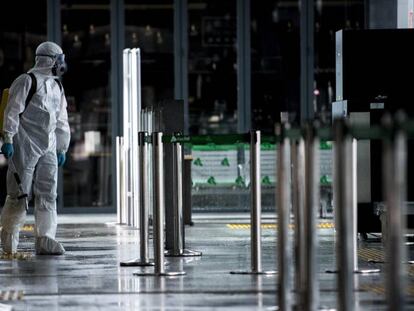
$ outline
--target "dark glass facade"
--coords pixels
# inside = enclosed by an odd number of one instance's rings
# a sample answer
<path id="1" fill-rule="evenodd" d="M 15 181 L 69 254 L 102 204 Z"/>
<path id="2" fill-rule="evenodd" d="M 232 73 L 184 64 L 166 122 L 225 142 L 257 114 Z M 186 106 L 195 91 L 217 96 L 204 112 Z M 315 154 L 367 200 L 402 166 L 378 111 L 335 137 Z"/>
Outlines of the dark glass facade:
<path id="1" fill-rule="evenodd" d="M 125 48 L 140 48 L 141 54 L 142 103 L 143 107 L 153 107 L 157 102 L 174 97 L 174 60 L 173 19 L 174 13 L 173 0 L 139 1 L 127 0 L 125 3 Z"/>
<path id="2" fill-rule="evenodd" d="M 16 0 L 18 1 L 7 1 L 2 4 L 2 18 L 0 18 L 0 93 L 4 88 L 9 88 L 12 82 L 21 74 L 29 70 L 35 64 L 35 52 L 36 48 L 39 44 L 47 39 L 47 0 L 31 1 Z M 2 207 L 6 194 L 6 178 L 7 164 L 4 157 L 0 155 L 0 195 L 0 204 Z M 7 14 L 9 14 L 11 18 L 7 18 Z"/>
<path id="3" fill-rule="evenodd" d="M 317 117 L 321 119 L 323 123 L 329 123 L 331 119 L 331 104 L 335 99 L 335 32 L 342 29 L 364 29 L 365 25 L 365 0 L 345 1 L 325 1 L 317 0 L 315 4 L 315 78 L 314 85 L 315 89 L 314 93 L 315 97 L 314 103 L 314 107 Z"/>
<path id="4" fill-rule="evenodd" d="M 279 1 L 271 0 L 251 1 L 251 47 L 252 71 L 251 75 L 252 87 L 252 128 L 259 129 L 266 132 L 274 132 L 274 123 L 280 121 L 280 112 L 289 112 L 294 120 L 299 117 L 300 97 L 300 32 L 299 5 L 298 1 L 283 0 Z"/>
<path id="5" fill-rule="evenodd" d="M 67 99 L 72 138 L 67 162 L 61 173 L 61 205 L 70 210 L 80 207 L 87 212 L 92 207 L 114 208 L 113 171 L 113 107 L 121 108 L 122 104 L 112 103 L 111 64 L 111 47 L 113 43 L 111 31 L 111 0 L 60 0 L 60 36 L 69 69 L 63 80 Z M 188 82 L 189 134 L 237 133 L 238 113 L 238 88 L 245 86 L 238 79 L 237 15 L 237 0 L 188 0 L 188 27 L 186 35 L 188 40 Z M 251 58 L 251 67 L 248 71 L 251 78 L 251 123 L 253 128 L 272 134 L 274 123 L 280 121 L 280 112 L 289 111 L 292 119 L 299 120 L 301 64 L 300 57 L 301 46 L 300 29 L 300 1 L 280 0 L 250 0 L 250 20 L 243 21 L 250 26 L 250 45 L 247 52 Z M 174 53 L 174 0 L 124 0 L 124 20 L 120 19 L 124 33 L 124 44 L 126 48 L 140 47 L 142 59 L 142 107 L 150 107 L 163 100 L 174 98 L 174 60 L 178 57 Z M 335 99 L 335 31 L 344 28 L 365 28 L 365 0 L 345 1 L 327 1 L 315 0 L 314 47 L 315 65 L 314 94 L 314 109 L 316 117 L 328 123 L 330 119 L 331 102 Z M 19 74 L 26 71 L 33 65 L 35 48 L 41 42 L 47 40 L 48 12 L 47 0 L 31 1 L 16 0 L 3 3 L 3 12 L 13 12 L 10 19 L 0 18 L 0 89 L 8 87 Z M 6 161 L 0 156 L 0 172 L 1 184 L 5 184 Z M 0 191 L 1 205 L 4 198 L 6 188 L 2 187 Z"/>
<path id="6" fill-rule="evenodd" d="M 62 1 L 61 8 L 62 38 L 62 47 L 66 56 L 69 69 L 63 80 L 68 106 L 68 112 L 72 135 L 68 157 L 63 172 L 64 207 L 75 207 L 110 206 L 112 202 L 111 165 L 113 158 L 111 152 L 112 137 L 111 130 L 110 75 L 111 53 L 110 13 L 109 0 L 95 1 L 74 1 Z"/>
<path id="7" fill-rule="evenodd" d="M 237 60 L 236 37 L 236 1 L 230 0 L 189 0 L 188 4 L 189 24 L 189 58 L 188 62 L 190 134 L 196 134 L 233 133 L 237 131 Z"/>

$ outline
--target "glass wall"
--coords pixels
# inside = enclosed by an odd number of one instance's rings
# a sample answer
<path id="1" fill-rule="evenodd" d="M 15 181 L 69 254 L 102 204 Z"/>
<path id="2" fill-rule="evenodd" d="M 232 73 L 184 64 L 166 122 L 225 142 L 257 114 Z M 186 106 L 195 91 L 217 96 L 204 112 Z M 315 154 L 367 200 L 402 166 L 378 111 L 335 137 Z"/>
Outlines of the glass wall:
<path id="1" fill-rule="evenodd" d="M 86 212 L 89 207 L 109 207 L 113 205 L 111 153 L 112 131 L 111 91 L 110 87 L 111 59 L 110 0 L 61 0 L 61 15 L 62 45 L 70 68 L 63 81 L 67 98 L 72 137 L 67 163 L 63 170 L 63 204 L 70 209 L 81 206 Z M 242 86 L 237 84 L 236 0 L 188 0 L 188 61 L 190 129 L 191 134 L 237 133 L 237 88 Z M 289 111 L 293 119 L 298 119 L 300 103 L 300 34 L 299 1 L 283 0 L 251 1 L 251 21 L 244 21 L 251 25 L 251 86 L 252 126 L 267 133 L 273 131 L 274 123 L 280 121 L 280 112 Z M 161 100 L 174 98 L 174 0 L 125 0 L 125 47 L 140 47 L 142 52 L 142 98 L 144 107 L 150 107 Z M 314 108 L 318 117 L 326 122 L 330 120 L 331 103 L 335 97 L 334 83 L 335 73 L 335 31 L 344 28 L 364 28 L 365 9 L 364 0 L 346 1 L 315 0 L 315 95 Z M 13 18 L 0 20 L 0 89 L 8 87 L 19 74 L 29 69 L 34 64 L 34 50 L 39 43 L 46 40 L 47 16 L 47 1 L 25 2 L 18 0 L 3 3 L 3 12 L 13 12 Z M 5 180 L 6 161 L 0 156 L 0 179 Z M 0 201 L 4 200 L 5 190 L 4 186 L 0 191 Z M 240 172 L 236 172 L 231 181 L 239 180 Z"/>
<path id="2" fill-rule="evenodd" d="M 110 5 L 109 0 L 66 0 L 61 2 L 62 44 L 68 65 L 68 71 L 63 80 L 68 104 L 69 121 L 71 126 L 72 136 L 67 162 L 64 167 L 64 207 L 92 207 L 108 206 L 112 204 L 111 164 L 112 160 L 111 147 L 111 140 L 110 65 L 111 38 L 110 29 Z"/>
<path id="3" fill-rule="evenodd" d="M 189 90 L 190 134 L 232 133 L 237 132 L 237 73 L 236 34 L 236 0 L 188 0 L 189 18 Z"/>
<path id="4" fill-rule="evenodd" d="M 142 102 L 143 108 L 152 107 L 161 100 L 174 98 L 174 59 L 173 28 L 173 19 L 174 15 L 173 0 L 151 0 L 143 1 L 125 0 L 125 48 L 132 48 L 139 47 L 141 51 Z"/>
<path id="5" fill-rule="evenodd" d="M 323 123 L 329 123 L 331 119 L 331 104 L 335 99 L 335 32 L 342 29 L 363 29 L 365 25 L 365 0 L 345 1 L 329 1 L 315 0 L 315 83 L 315 88 L 314 92 L 315 96 L 314 107 L 317 116 L 321 119 Z"/>
<path id="6" fill-rule="evenodd" d="M 280 112 L 289 111 L 293 120 L 299 117 L 300 97 L 300 33 L 299 2 L 287 0 L 263 0 L 259 1 L 251 1 L 251 26 L 252 98 L 252 128 L 273 133 L 275 122 L 280 122 Z"/>
<path id="7" fill-rule="evenodd" d="M 34 64 L 36 46 L 47 39 L 47 0 L 29 1 L 18 0 L 16 1 L 8 1 L 2 2 L 2 18 L 0 18 L 0 93 L 5 88 L 9 88 L 12 82 L 21 74 L 28 71 Z M 7 166 L 6 161 L 2 155 L 0 157 L 0 188 L 0 206 L 3 205 L 6 194 L 6 176 Z"/>

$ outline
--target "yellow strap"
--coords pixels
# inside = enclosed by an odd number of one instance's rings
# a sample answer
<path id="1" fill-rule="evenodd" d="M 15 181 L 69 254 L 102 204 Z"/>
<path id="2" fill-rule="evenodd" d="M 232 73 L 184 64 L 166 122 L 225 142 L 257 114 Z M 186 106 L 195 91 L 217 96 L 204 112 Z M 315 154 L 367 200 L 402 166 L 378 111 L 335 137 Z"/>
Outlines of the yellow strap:
<path id="1" fill-rule="evenodd" d="M 8 88 L 3 90 L 1 99 L 0 108 L 0 133 L 1 135 L 3 131 L 4 117 L 4 112 L 7 105 L 9 94 L 9 90 Z"/>

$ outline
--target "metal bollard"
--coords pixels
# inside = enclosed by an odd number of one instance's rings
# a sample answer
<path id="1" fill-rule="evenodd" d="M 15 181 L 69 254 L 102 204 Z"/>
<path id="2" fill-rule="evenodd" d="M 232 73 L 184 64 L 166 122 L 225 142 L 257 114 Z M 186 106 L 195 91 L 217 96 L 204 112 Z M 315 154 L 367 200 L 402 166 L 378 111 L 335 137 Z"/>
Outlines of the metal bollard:
<path id="1" fill-rule="evenodd" d="M 251 197 L 252 202 L 251 217 L 252 224 L 250 230 L 251 228 L 251 237 L 252 241 L 251 254 L 251 267 L 253 272 L 258 272 L 262 271 L 261 256 L 261 191 L 260 174 L 261 170 L 260 149 L 261 140 L 260 133 L 259 131 L 251 133 L 251 186 L 252 190 Z"/>
<path id="2" fill-rule="evenodd" d="M 306 264 L 305 257 L 305 251 L 304 213 L 305 198 L 303 190 L 305 188 L 305 155 L 304 157 L 305 151 L 304 140 L 302 138 L 297 142 L 292 142 L 291 152 L 292 162 L 292 204 L 295 224 L 294 228 L 295 254 L 295 289 L 297 293 L 296 305 L 298 310 L 301 310 L 303 305 L 305 265 Z"/>
<path id="3" fill-rule="evenodd" d="M 353 230 L 352 211 L 353 207 L 352 170 L 352 141 L 346 130 L 346 125 L 344 120 L 336 120 L 334 126 L 335 137 L 334 160 L 334 196 L 336 212 L 336 224 L 338 237 L 336 245 L 338 278 L 337 277 L 338 287 L 338 310 L 343 311 L 354 310 L 355 306 L 353 266 L 353 255 L 352 251 L 353 247 Z"/>
<path id="4" fill-rule="evenodd" d="M 344 152 L 343 158 L 351 159 L 351 161 L 348 165 L 347 170 L 351 172 L 352 176 L 347 177 L 351 179 L 351 184 L 350 188 L 351 193 L 349 194 L 351 202 L 346 203 L 351 206 L 351 213 L 346 216 L 351 218 L 347 221 L 351 224 L 346 224 L 347 228 L 351 232 L 352 246 L 349 251 L 351 254 L 351 263 L 353 272 L 359 274 L 364 275 L 368 275 L 374 273 L 379 273 L 381 269 L 360 269 L 358 263 L 358 230 L 357 226 L 358 222 L 358 210 L 357 187 L 358 182 L 357 179 L 357 140 L 349 138 L 349 142 L 346 142 L 347 146 Z M 326 273 L 338 273 L 337 269 L 333 270 L 327 270 Z M 340 226 L 338 222 L 336 226 Z M 352 146 L 348 146 L 349 143 Z M 354 283 L 354 288 L 356 285 Z"/>
<path id="5" fill-rule="evenodd" d="M 133 214 L 133 202 L 131 186 L 131 176 L 130 172 L 131 164 L 129 158 L 130 160 L 130 152 L 125 151 L 125 161 L 124 165 L 125 169 L 125 199 L 126 223 L 128 226 L 132 226 L 133 222 L 132 218 Z"/>
<path id="6" fill-rule="evenodd" d="M 121 149 L 121 145 L 120 141 L 121 137 L 117 136 L 116 139 L 116 191 L 116 197 L 117 217 L 117 224 L 122 224 L 121 220 L 122 216 L 121 207 L 121 180 L 121 159 L 120 155 Z"/>
<path id="7" fill-rule="evenodd" d="M 319 140 L 316 135 L 314 127 L 308 124 L 305 130 L 305 196 L 304 213 L 305 257 L 307 259 L 305 263 L 303 296 L 301 300 L 303 303 L 303 310 L 317 310 L 319 306 L 319 288 L 317 272 L 316 253 L 317 240 L 316 221 L 317 213 L 319 209 L 320 195 L 319 152 Z"/>
<path id="8" fill-rule="evenodd" d="M 396 311 L 405 310 L 405 296 L 404 292 L 407 287 L 406 272 L 404 266 L 406 259 L 404 241 L 404 237 L 406 210 L 406 186 L 407 180 L 406 176 L 407 168 L 407 139 L 405 133 L 397 128 L 390 138 L 383 141 L 384 147 L 383 170 L 384 189 L 386 204 L 387 230 L 387 239 L 385 244 L 387 265 L 386 276 L 386 291 L 388 310 L 394 310 Z M 391 129 L 390 125 L 387 129 Z"/>
<path id="9" fill-rule="evenodd" d="M 125 142 L 123 137 L 122 136 L 120 141 L 121 145 L 120 155 L 121 161 L 121 193 L 120 191 L 121 197 L 121 223 L 126 225 L 127 221 L 127 202 L 126 197 L 127 199 L 126 190 L 126 170 L 125 149 Z"/>
<path id="10" fill-rule="evenodd" d="M 183 206 L 183 160 L 182 155 L 183 155 L 181 143 L 177 142 L 173 142 L 173 168 L 174 180 L 173 191 L 174 195 L 173 210 L 173 244 L 171 249 L 166 249 L 165 256 L 170 257 L 185 257 L 200 256 L 203 254 L 201 252 L 188 249 L 185 248 L 185 233 L 184 229 Z"/>
<path id="11" fill-rule="evenodd" d="M 283 137 L 283 128 L 279 128 L 279 135 L 282 137 L 279 144 L 279 148 L 277 166 L 278 173 L 277 190 L 277 198 L 276 196 L 278 219 L 278 252 L 279 262 L 278 269 L 279 273 L 278 292 L 278 300 L 279 310 L 287 311 L 292 309 L 291 286 L 291 264 L 292 260 L 291 255 L 291 243 L 289 235 L 290 211 L 291 204 L 290 187 L 290 167 L 289 148 L 290 146 L 289 139 Z"/>
<path id="12" fill-rule="evenodd" d="M 359 272 L 358 267 L 358 260 L 357 247 L 358 243 L 357 240 L 358 236 L 357 219 L 357 206 L 358 202 L 357 197 L 357 140 L 352 138 L 351 146 L 352 168 L 351 167 L 352 175 L 352 207 L 351 211 L 352 229 L 352 252 L 353 272 Z"/>
<path id="13" fill-rule="evenodd" d="M 131 166 L 132 178 L 133 204 L 133 227 L 137 228 L 139 225 L 139 218 L 140 214 L 139 209 L 139 196 L 140 198 L 139 189 L 139 154 L 138 136 L 141 125 L 141 76 L 141 58 L 140 49 L 138 48 L 132 50 L 132 57 L 131 64 L 132 68 L 131 77 L 132 88 L 131 97 L 131 121 L 130 125 L 131 131 L 132 167 Z"/>
<path id="14" fill-rule="evenodd" d="M 131 186 L 131 160 L 130 162 L 131 154 L 129 148 L 130 147 L 123 145 L 125 146 L 124 150 L 125 154 L 124 153 L 125 160 L 124 164 L 125 172 L 125 207 L 126 223 L 128 226 L 132 226 L 133 222 L 133 208 L 132 210 L 133 204 L 133 194 Z"/>
<path id="15" fill-rule="evenodd" d="M 260 156 L 261 136 L 260 131 L 251 131 L 250 136 L 250 148 L 251 192 L 251 217 L 250 221 L 251 229 L 251 270 L 247 271 L 231 271 L 230 274 L 275 274 L 277 271 L 263 271 L 261 261 L 261 188 L 260 175 L 261 171 L 260 162 Z"/>
<path id="16" fill-rule="evenodd" d="M 149 136 L 151 135 L 154 130 L 154 122 L 153 118 L 154 116 L 153 112 L 153 108 L 144 108 L 141 112 L 141 126 L 140 130 L 147 132 Z M 152 168 L 151 161 L 147 161 L 147 170 L 148 174 L 147 185 L 147 190 L 145 194 L 147 197 L 149 209 L 148 211 L 150 222 L 151 223 L 152 216 L 152 212 L 151 207 L 153 206 L 152 201 L 152 184 L 153 186 L 152 179 Z M 152 158 L 152 144 L 147 144 L 147 155 L 148 159 Z"/>
<path id="17" fill-rule="evenodd" d="M 147 132 L 138 132 L 138 141 L 139 173 L 139 179 L 140 201 L 139 210 L 140 214 L 139 216 L 140 246 L 140 258 L 130 260 L 126 262 L 121 262 L 121 266 L 150 266 L 154 265 L 153 261 L 149 261 L 149 251 L 148 247 L 149 243 L 149 213 L 148 215 L 149 207 L 149 199 L 147 195 L 148 189 L 148 150 L 146 140 Z"/>
<path id="18" fill-rule="evenodd" d="M 124 224 L 125 219 L 124 202 L 124 182 L 123 178 L 124 174 L 123 151 L 123 137 L 116 136 L 116 178 L 117 196 L 116 200 L 117 208 L 117 224 Z"/>
<path id="19" fill-rule="evenodd" d="M 187 155 L 184 157 L 183 178 L 183 211 L 184 225 L 188 225 L 192 226 L 195 224 L 192 220 L 192 192 L 191 173 L 192 169 L 191 168 L 193 159 L 191 155 Z"/>
<path id="20" fill-rule="evenodd" d="M 130 176 L 131 154 L 130 150 L 131 136 L 130 124 L 131 108 L 131 62 L 132 56 L 130 48 L 123 51 L 123 148 L 122 152 L 123 152 L 124 165 L 123 169 L 124 175 L 123 177 L 124 181 L 124 205 L 125 211 L 124 215 L 125 219 L 125 224 L 129 226 L 132 224 L 131 211 L 132 201 L 131 180 Z"/>
<path id="21" fill-rule="evenodd" d="M 358 261 L 358 229 L 357 225 L 358 221 L 358 210 L 357 187 L 358 182 L 357 179 L 357 141 L 354 137 L 352 140 L 352 145 L 350 154 L 346 155 L 346 157 L 352 157 L 352 208 L 351 213 L 352 233 L 352 265 L 354 273 L 365 275 L 375 273 L 379 273 L 381 269 L 363 269 L 359 268 Z"/>
<path id="22" fill-rule="evenodd" d="M 165 271 L 164 262 L 164 220 L 165 204 L 164 181 L 163 152 L 162 132 L 155 132 L 152 134 L 153 154 L 153 168 L 154 176 L 153 180 L 154 184 L 153 186 L 154 192 L 154 223 L 153 227 L 154 233 L 154 272 L 150 273 L 146 272 L 135 272 L 134 275 L 141 276 L 180 276 L 185 275 L 185 271 Z"/>

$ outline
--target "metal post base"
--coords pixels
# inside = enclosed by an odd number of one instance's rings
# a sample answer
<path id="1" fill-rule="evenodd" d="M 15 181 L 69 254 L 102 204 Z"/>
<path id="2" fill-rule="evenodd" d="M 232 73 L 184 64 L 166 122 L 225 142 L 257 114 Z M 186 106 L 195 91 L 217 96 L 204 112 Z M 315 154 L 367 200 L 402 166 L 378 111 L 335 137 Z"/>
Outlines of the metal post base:
<path id="1" fill-rule="evenodd" d="M 141 267 L 150 266 L 154 266 L 154 262 L 152 260 L 150 261 L 141 261 L 141 259 L 139 258 L 135 259 L 133 259 L 125 262 L 121 262 L 120 265 L 121 266 L 143 266 Z"/>
<path id="2" fill-rule="evenodd" d="M 320 307 L 316 310 L 321 311 L 337 311 L 337 309 L 333 308 Z M 278 307 L 280 306 L 272 306 L 274 307 L 270 307 L 266 308 L 266 310 L 271 311 L 277 311 L 282 310 Z M 294 310 L 300 311 L 303 310 L 300 306 L 296 305 L 294 305 L 293 307 L 293 311 Z"/>
<path id="3" fill-rule="evenodd" d="M 165 254 L 166 257 L 191 257 L 202 256 L 202 252 L 192 250 L 188 249 L 185 249 L 181 250 L 165 250 L 164 254 Z"/>
<path id="4" fill-rule="evenodd" d="M 231 271 L 230 274 L 236 275 L 234 274 L 247 275 L 272 275 L 277 274 L 277 271 Z"/>
<path id="5" fill-rule="evenodd" d="M 363 274 L 361 275 L 370 274 L 374 274 L 379 273 L 382 271 L 379 269 L 359 269 L 353 272 L 356 274 Z"/>
<path id="6" fill-rule="evenodd" d="M 365 275 L 372 274 L 380 273 L 382 271 L 379 269 L 357 269 L 359 270 L 355 270 L 354 273 L 357 274 Z M 338 270 L 326 270 L 325 272 L 330 274 L 334 274 L 338 273 Z"/>
<path id="7" fill-rule="evenodd" d="M 146 276 L 163 277 L 169 277 L 182 276 L 186 274 L 186 272 L 182 271 L 172 272 L 168 271 L 170 272 L 157 273 L 153 272 L 134 272 L 133 275 L 138 276 Z"/>

